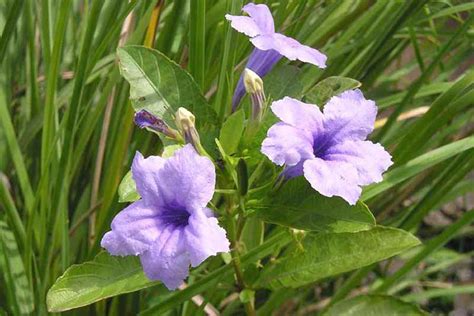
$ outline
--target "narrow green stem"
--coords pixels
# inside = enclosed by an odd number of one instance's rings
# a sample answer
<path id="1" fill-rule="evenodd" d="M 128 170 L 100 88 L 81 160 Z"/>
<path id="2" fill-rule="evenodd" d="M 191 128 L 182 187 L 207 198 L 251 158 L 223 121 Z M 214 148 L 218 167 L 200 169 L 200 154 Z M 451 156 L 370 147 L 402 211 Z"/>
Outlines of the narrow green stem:
<path id="1" fill-rule="evenodd" d="M 232 262 L 234 269 L 239 289 L 241 291 L 247 288 L 243 275 L 241 264 L 239 248 L 238 243 L 238 239 L 236 227 L 236 222 L 233 216 L 229 216 L 228 225 L 228 230 L 230 238 Z M 245 310 L 247 315 L 252 316 L 256 315 L 252 300 L 248 302 L 244 303 Z"/>

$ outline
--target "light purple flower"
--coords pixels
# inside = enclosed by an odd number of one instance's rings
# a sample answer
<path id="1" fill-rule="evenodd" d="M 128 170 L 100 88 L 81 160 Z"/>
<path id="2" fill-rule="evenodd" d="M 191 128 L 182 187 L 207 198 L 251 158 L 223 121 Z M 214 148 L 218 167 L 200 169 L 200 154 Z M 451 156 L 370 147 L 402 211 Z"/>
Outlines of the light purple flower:
<path id="1" fill-rule="evenodd" d="M 261 77 L 265 76 L 281 58 L 283 55 L 290 60 L 299 60 L 303 62 L 310 63 L 322 68 L 326 68 L 326 56 L 317 50 L 302 44 L 294 39 L 275 32 L 274 23 L 273 18 L 269 9 L 266 5 L 249 3 L 241 9 L 250 16 L 234 16 L 228 14 L 224 17 L 231 22 L 231 26 L 236 30 L 250 37 L 250 40 L 255 47 L 250 57 L 246 67 L 252 70 Z M 242 76 L 241 76 L 234 94 L 232 104 L 235 111 L 241 99 L 245 93 Z"/>
<path id="2" fill-rule="evenodd" d="M 360 90 L 351 90 L 331 98 L 325 106 L 322 114 L 317 106 L 286 97 L 281 100 L 273 102 L 271 107 L 273 112 L 282 122 L 277 123 L 270 128 L 267 134 L 267 138 L 263 141 L 261 151 L 277 165 L 285 165 L 284 176 L 288 178 L 304 175 L 314 189 L 324 196 L 340 196 L 350 204 L 355 204 L 361 195 L 361 186 L 382 181 L 382 175 L 392 163 L 390 154 L 386 152 L 382 146 L 366 140 L 366 138 L 373 130 L 377 109 L 373 101 L 365 99 Z"/>
<path id="3" fill-rule="evenodd" d="M 145 158 L 137 151 L 132 166 L 132 173 L 138 192 L 142 198 L 121 211 L 113 220 L 111 225 L 112 229 L 104 235 L 101 244 L 111 255 L 138 255 L 148 279 L 161 280 L 170 291 L 180 286 L 189 273 L 189 265 L 196 267 L 209 257 L 220 252 L 229 252 L 229 245 L 225 230 L 219 226 L 217 220 L 206 206 L 213 196 L 215 184 L 215 168 L 210 160 L 197 154 L 192 145 L 188 144 L 175 152 L 173 157 L 166 159 L 156 156 Z"/>

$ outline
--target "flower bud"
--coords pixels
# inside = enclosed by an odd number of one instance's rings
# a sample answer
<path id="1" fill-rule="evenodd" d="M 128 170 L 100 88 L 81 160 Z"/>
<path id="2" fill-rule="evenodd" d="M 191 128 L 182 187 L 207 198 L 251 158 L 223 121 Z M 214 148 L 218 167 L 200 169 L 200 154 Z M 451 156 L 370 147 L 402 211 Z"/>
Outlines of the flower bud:
<path id="1" fill-rule="evenodd" d="M 177 139 L 177 131 L 171 128 L 161 119 L 155 116 L 149 112 L 145 110 L 141 110 L 135 113 L 134 120 L 135 124 L 140 128 L 147 128 L 159 133 L 161 133 L 170 138 Z"/>
<path id="2" fill-rule="evenodd" d="M 195 116 L 191 112 L 181 106 L 176 112 L 175 119 L 176 125 L 181 134 L 184 139 L 185 143 L 191 143 L 197 151 L 202 154 L 206 154 L 200 142 L 200 138 L 198 133 L 195 127 Z"/>
<path id="3" fill-rule="evenodd" d="M 244 71 L 244 80 L 243 78 L 245 88 L 250 97 L 252 105 L 252 121 L 256 122 L 260 122 L 262 118 L 264 108 L 265 98 L 263 83 L 262 79 L 254 72 L 247 68 Z"/>

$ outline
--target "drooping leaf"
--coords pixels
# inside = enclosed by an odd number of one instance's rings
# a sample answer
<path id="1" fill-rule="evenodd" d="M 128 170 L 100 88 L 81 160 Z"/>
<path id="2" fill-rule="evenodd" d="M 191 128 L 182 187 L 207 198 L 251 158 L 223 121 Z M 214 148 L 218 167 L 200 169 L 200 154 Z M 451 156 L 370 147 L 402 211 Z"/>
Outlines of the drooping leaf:
<path id="1" fill-rule="evenodd" d="M 337 197 L 328 198 L 315 191 L 303 177 L 298 177 L 288 181 L 276 193 L 271 195 L 251 208 L 257 211 L 257 216 L 265 221 L 274 223 L 299 229 L 326 232 L 354 232 L 369 229 L 375 225 L 375 219 L 365 204 L 358 202 L 355 206 L 350 205 L 341 198 Z"/>
<path id="2" fill-rule="evenodd" d="M 133 202 L 139 199 L 140 199 L 140 195 L 138 193 L 136 189 L 136 185 L 132 177 L 132 172 L 128 171 L 126 175 L 123 178 L 118 188 L 119 202 L 123 203 L 124 202 Z"/>
<path id="3" fill-rule="evenodd" d="M 2 292 L 6 293 L 13 312 L 18 314 L 25 315 L 32 313 L 34 307 L 33 294 L 31 290 L 22 259 L 18 249 L 18 246 L 14 235 L 5 222 L 0 221 L 0 273 L 2 273 L 6 284 L 2 284 Z"/>
<path id="4" fill-rule="evenodd" d="M 105 252 L 101 252 L 91 261 L 69 267 L 50 289 L 47 295 L 47 304 L 49 312 L 57 312 L 64 311 L 88 305 L 103 299 L 125 293 L 131 292 L 158 284 L 149 280 L 144 274 L 138 258 L 133 256 L 122 257 L 112 256 Z"/>
<path id="5" fill-rule="evenodd" d="M 378 226 L 369 230 L 352 233 L 309 233 L 302 242 L 303 250 L 297 248 L 288 252 L 273 264 L 264 268 L 257 283 L 262 286 L 275 288 L 284 287 L 297 287 L 375 263 L 398 254 L 419 244 L 419 240 L 408 232 L 398 229 Z"/>
<path id="6" fill-rule="evenodd" d="M 354 89 L 360 87 L 361 83 L 357 80 L 345 77 L 333 76 L 334 77 L 329 77 L 323 80 L 318 83 L 305 94 L 305 102 L 315 104 L 321 106 L 325 104 L 331 97 L 339 94 L 347 90 Z"/>
<path id="7" fill-rule="evenodd" d="M 408 315 L 413 316 L 424 316 L 428 314 L 415 305 L 402 301 L 392 296 L 372 295 L 363 295 L 339 302 L 328 309 L 324 316 L 337 316 L 341 315 L 350 316 L 376 316 L 380 315 L 389 316 L 404 316 Z"/>
<path id="8" fill-rule="evenodd" d="M 241 139 L 244 128 L 245 113 L 242 109 L 237 111 L 227 118 L 227 119 L 223 124 L 220 133 L 219 139 L 222 146 L 225 152 L 229 155 L 235 153 L 237 149 Z"/>

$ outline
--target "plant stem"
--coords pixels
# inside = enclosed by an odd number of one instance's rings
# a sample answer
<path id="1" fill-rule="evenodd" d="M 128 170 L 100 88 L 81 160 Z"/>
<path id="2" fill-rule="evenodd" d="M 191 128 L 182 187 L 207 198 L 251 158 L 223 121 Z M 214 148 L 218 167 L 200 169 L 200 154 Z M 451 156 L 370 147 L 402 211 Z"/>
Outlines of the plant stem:
<path id="1" fill-rule="evenodd" d="M 229 216 L 228 226 L 228 230 L 230 238 L 231 248 L 231 253 L 232 261 L 239 289 L 241 291 L 247 288 L 244 280 L 243 273 L 241 267 L 240 255 L 239 250 L 237 233 L 236 226 L 236 222 L 233 216 Z M 244 303 L 245 310 L 247 315 L 252 316 L 256 315 L 252 300 L 248 302 Z"/>

